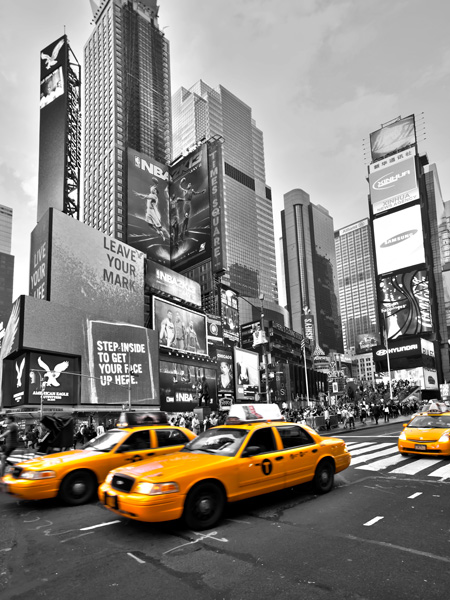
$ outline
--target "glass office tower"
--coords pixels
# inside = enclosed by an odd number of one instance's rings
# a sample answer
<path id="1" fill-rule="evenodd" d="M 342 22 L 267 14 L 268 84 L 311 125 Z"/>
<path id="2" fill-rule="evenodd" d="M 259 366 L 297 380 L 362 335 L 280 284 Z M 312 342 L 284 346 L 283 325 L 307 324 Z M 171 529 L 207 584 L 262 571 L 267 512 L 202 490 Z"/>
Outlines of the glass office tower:
<path id="1" fill-rule="evenodd" d="M 12 228 L 12 224 L 13 212 L 12 208 L 6 206 L 0 205 L 0 348 L 2 332 L 6 327 L 11 311 L 12 306 L 14 266 L 14 258 L 11 254 Z"/>

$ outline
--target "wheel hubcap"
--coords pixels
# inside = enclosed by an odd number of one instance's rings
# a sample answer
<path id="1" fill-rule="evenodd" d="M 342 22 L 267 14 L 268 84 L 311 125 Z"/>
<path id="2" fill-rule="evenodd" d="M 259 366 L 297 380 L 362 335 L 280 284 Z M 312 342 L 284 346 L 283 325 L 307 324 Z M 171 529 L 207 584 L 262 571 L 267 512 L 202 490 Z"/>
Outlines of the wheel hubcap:
<path id="1" fill-rule="evenodd" d="M 84 482 L 80 481 L 75 483 L 72 487 L 72 491 L 73 495 L 78 496 L 80 496 L 84 494 L 86 490 L 86 485 Z"/>
<path id="2" fill-rule="evenodd" d="M 210 514 L 213 506 L 211 499 L 212 498 L 203 498 L 199 501 L 198 506 L 198 512 L 202 515 L 204 516 Z"/>

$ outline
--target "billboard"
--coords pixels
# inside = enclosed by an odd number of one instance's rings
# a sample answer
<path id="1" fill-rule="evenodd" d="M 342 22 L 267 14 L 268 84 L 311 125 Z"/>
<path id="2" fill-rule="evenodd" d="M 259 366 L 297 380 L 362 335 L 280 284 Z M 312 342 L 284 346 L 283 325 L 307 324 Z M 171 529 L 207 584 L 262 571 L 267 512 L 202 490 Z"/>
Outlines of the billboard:
<path id="1" fill-rule="evenodd" d="M 199 355 L 207 355 L 208 352 L 206 334 L 206 316 L 159 298 L 153 296 L 153 327 L 157 333 L 161 347 L 171 348 Z"/>
<path id="2" fill-rule="evenodd" d="M 307 314 L 302 314 L 301 317 L 302 328 L 304 337 L 311 341 L 310 347 L 315 348 L 315 328 L 314 315 L 309 313 Z"/>
<path id="3" fill-rule="evenodd" d="M 373 214 L 376 215 L 396 207 L 404 205 L 416 200 L 420 197 L 416 173 L 414 153 L 411 149 L 389 157 L 381 161 L 369 165 L 369 175 L 370 197 L 372 206 Z"/>
<path id="4" fill-rule="evenodd" d="M 239 319 L 238 298 L 238 294 L 231 289 L 222 287 L 220 291 L 220 311 L 222 319 L 224 338 L 234 343 L 239 342 Z"/>
<path id="5" fill-rule="evenodd" d="M 207 368 L 185 363 L 181 363 L 168 360 L 160 360 L 160 395 L 161 409 L 172 412 L 179 411 L 190 411 L 199 406 L 200 400 L 203 407 L 205 404 L 202 398 L 201 401 L 202 391 L 205 385 L 208 388 L 210 400 L 208 406 L 213 409 L 217 409 L 216 397 L 217 393 L 216 382 L 216 370 L 213 368 Z"/>
<path id="6" fill-rule="evenodd" d="M 49 268 L 49 218 L 42 218 L 33 230 L 31 234 L 30 269 L 29 295 L 44 300 L 49 300 L 48 276 Z"/>
<path id="7" fill-rule="evenodd" d="M 128 218 L 127 241 L 129 245 L 143 253 L 149 258 L 161 264 L 170 265 L 170 227 L 169 204 L 169 176 L 168 167 L 146 155 L 128 148 Z"/>
<path id="8" fill-rule="evenodd" d="M 407 148 L 416 144 L 416 136 L 414 115 L 409 116 L 395 121 L 370 134 L 370 143 L 372 160 L 375 161 L 391 154 Z"/>
<path id="9" fill-rule="evenodd" d="M 88 320 L 87 325 L 88 359 L 90 393 L 81 399 L 82 403 L 101 404 L 126 404 L 130 401 L 132 405 L 147 404 L 159 405 L 158 350 L 158 342 L 155 332 L 146 328 L 122 323 L 113 323 L 104 321 Z"/>
<path id="10" fill-rule="evenodd" d="M 178 271 L 185 270 L 198 263 L 211 257 L 211 221 L 209 191 L 209 177 L 208 168 L 207 145 L 203 144 L 169 169 L 170 177 L 170 229 L 171 251 L 171 267 Z"/>
<path id="11" fill-rule="evenodd" d="M 385 215 L 373 220 L 375 248 L 377 263 L 377 270 L 379 275 L 425 263 L 425 256 L 421 210 L 420 205 L 413 205 L 397 212 Z"/>
<path id="12" fill-rule="evenodd" d="M 220 396 L 229 396 L 234 398 L 235 392 L 234 365 L 233 354 L 233 350 L 229 348 L 223 347 L 221 348 L 216 348 L 216 355 L 217 363 L 219 368 L 217 372 L 217 391 Z"/>
<path id="13" fill-rule="evenodd" d="M 208 160 L 210 195 L 211 217 L 211 236 L 212 258 L 212 269 L 213 273 L 220 273 L 226 268 L 225 245 L 225 228 L 224 205 L 223 180 L 224 171 L 223 167 L 222 144 L 220 140 L 216 140 L 208 143 Z"/>
<path id="14" fill-rule="evenodd" d="M 201 286 L 196 282 L 162 265 L 146 259 L 145 280 L 145 289 L 154 292 L 161 294 L 166 294 L 175 299 L 201 307 Z"/>
<path id="15" fill-rule="evenodd" d="M 357 355 L 366 353 L 371 351 L 372 347 L 376 346 L 380 344 L 380 338 L 379 334 L 373 333 L 367 333 L 363 334 L 356 334 L 356 343 L 355 352 Z"/>
<path id="16" fill-rule="evenodd" d="M 223 334 L 222 321 L 220 317 L 213 315 L 207 314 L 207 334 L 208 344 L 223 344 Z"/>
<path id="17" fill-rule="evenodd" d="M 258 394 L 260 383 L 259 354 L 254 352 L 248 351 L 241 348 L 234 347 L 234 355 L 236 387 L 236 401 L 243 401 L 254 400 L 256 392 Z"/>
<path id="18" fill-rule="evenodd" d="M 384 316 L 388 339 L 393 339 L 406 335 L 416 335 L 433 331 L 432 310 L 428 275 L 426 270 L 414 270 L 380 278 L 379 282 L 380 296 L 380 307 Z"/>

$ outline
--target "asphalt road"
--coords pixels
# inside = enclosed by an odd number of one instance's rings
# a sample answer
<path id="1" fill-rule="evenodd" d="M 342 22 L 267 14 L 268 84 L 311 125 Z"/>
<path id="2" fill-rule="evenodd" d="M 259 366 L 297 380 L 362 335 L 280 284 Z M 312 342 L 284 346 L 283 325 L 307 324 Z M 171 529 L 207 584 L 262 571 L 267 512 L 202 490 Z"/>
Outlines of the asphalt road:
<path id="1" fill-rule="evenodd" d="M 247 600 L 272 598 L 312 600 L 331 599 L 362 600 L 407 599 L 441 599 L 448 594 L 448 572 L 450 564 L 450 532 L 448 514 L 448 498 L 450 479 L 450 460 L 403 458 L 396 451 L 396 440 L 402 425 L 393 424 L 338 434 L 348 442 L 353 459 L 352 467 L 336 476 L 334 489 L 328 495 L 316 496 L 309 484 L 229 506 L 223 520 L 214 530 L 198 533 L 186 529 L 179 523 L 152 525 L 118 519 L 98 503 L 72 508 L 55 501 L 25 502 L 3 494 L 0 498 L 0 595 L 3 600 L 55 599 L 82 600 L 104 597 L 111 599 L 146 599 Z"/>

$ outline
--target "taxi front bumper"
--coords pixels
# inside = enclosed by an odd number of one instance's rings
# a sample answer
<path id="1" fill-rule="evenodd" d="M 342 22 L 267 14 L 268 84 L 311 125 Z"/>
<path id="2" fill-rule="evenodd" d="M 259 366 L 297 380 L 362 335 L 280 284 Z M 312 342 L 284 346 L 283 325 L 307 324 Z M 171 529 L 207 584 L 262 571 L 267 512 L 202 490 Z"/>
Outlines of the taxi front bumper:
<path id="1" fill-rule="evenodd" d="M 182 518 L 185 496 L 176 493 L 152 496 L 141 494 L 126 493 L 115 490 L 108 483 L 103 483 L 98 490 L 99 499 L 106 508 L 119 515 L 135 520 L 147 522 L 162 522 Z"/>
<path id="2" fill-rule="evenodd" d="M 59 481 L 55 478 L 43 480 L 35 480 L 17 479 L 9 475 L 5 475 L 1 480 L 2 486 L 2 490 L 7 493 L 15 496 L 21 499 L 30 500 L 39 500 L 52 498 L 57 496 L 59 491 Z"/>
<path id="3" fill-rule="evenodd" d="M 406 440 L 398 440 L 398 448 L 401 453 L 407 453 L 420 455 L 444 457 L 450 457 L 450 442 L 431 442 L 423 441 L 419 442 Z"/>

